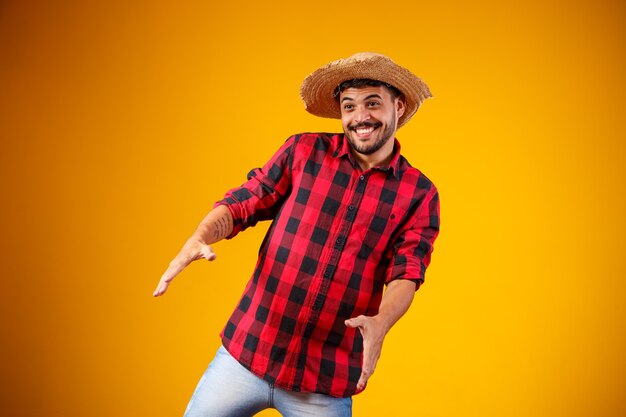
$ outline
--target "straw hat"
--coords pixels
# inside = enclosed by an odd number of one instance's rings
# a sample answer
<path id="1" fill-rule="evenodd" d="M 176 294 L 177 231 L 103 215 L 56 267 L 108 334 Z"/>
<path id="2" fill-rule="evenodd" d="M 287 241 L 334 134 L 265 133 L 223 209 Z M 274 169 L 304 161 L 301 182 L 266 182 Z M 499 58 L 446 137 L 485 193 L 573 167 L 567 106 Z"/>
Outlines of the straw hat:
<path id="1" fill-rule="evenodd" d="M 408 70 L 396 64 L 389 58 L 380 54 L 368 52 L 361 52 L 347 58 L 336 60 L 317 70 L 305 78 L 301 86 L 301 96 L 304 102 L 306 110 L 312 114 L 322 117 L 341 119 L 341 113 L 338 101 L 333 96 L 334 91 L 341 82 L 353 79 L 373 79 L 392 85 L 402 92 L 405 98 L 406 110 L 399 120 L 398 127 L 404 125 L 415 113 L 423 101 L 432 95 L 427 85 Z"/>

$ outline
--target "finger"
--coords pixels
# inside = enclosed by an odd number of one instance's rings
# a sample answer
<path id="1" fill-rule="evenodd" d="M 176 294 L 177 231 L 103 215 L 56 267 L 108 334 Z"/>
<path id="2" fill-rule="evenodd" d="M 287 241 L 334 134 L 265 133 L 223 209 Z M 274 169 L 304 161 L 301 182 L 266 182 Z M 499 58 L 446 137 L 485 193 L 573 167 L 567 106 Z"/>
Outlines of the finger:
<path id="1" fill-rule="evenodd" d="M 375 369 L 377 362 L 378 358 L 374 356 L 370 349 L 366 347 L 363 352 L 363 357 L 362 376 L 365 376 L 366 381 L 373 373 Z"/>
<path id="2" fill-rule="evenodd" d="M 166 280 L 162 279 L 159 283 L 153 294 L 153 296 L 157 297 L 160 296 L 166 292 L 169 285 L 169 284 Z"/>
<path id="3" fill-rule="evenodd" d="M 191 263 L 191 260 L 185 261 L 175 258 L 170 264 L 168 268 L 162 276 L 161 280 L 168 284 L 183 270 Z"/>
<path id="4" fill-rule="evenodd" d="M 357 389 L 360 391 L 364 389 L 368 380 L 371 375 L 372 374 L 366 371 L 367 370 L 362 370 L 359 380 L 357 384 Z"/>
<path id="5" fill-rule="evenodd" d="M 364 334 L 363 341 L 363 349 L 362 372 L 356 387 L 360 390 L 364 389 L 368 380 L 374 373 L 380 354 L 380 344 L 371 341 L 371 337 L 369 337 Z"/>
<path id="6" fill-rule="evenodd" d="M 182 269 L 179 262 L 173 261 L 168 268 L 161 278 L 157 287 L 153 294 L 156 297 L 164 294 L 167 290 L 171 282 L 175 277 Z"/>
<path id="7" fill-rule="evenodd" d="M 371 358 L 369 354 L 365 350 L 364 355 L 362 371 L 359 380 L 357 384 L 357 389 L 361 390 L 364 389 L 367 382 L 374 372 L 377 361 L 373 358 Z"/>
<path id="8" fill-rule="evenodd" d="M 201 256 L 207 260 L 212 261 L 216 259 L 216 255 L 211 246 L 209 245 L 204 245 L 201 250 Z"/>
<path id="9" fill-rule="evenodd" d="M 344 321 L 345 325 L 351 328 L 355 328 L 361 326 L 365 323 L 365 316 L 361 315 L 347 320 Z"/>
<path id="10" fill-rule="evenodd" d="M 368 342 L 367 338 L 364 338 L 363 343 L 362 371 L 359 379 L 357 383 L 357 390 L 363 390 L 368 379 L 370 374 L 370 369 L 368 365 L 370 361 L 369 356 L 369 349 Z"/>

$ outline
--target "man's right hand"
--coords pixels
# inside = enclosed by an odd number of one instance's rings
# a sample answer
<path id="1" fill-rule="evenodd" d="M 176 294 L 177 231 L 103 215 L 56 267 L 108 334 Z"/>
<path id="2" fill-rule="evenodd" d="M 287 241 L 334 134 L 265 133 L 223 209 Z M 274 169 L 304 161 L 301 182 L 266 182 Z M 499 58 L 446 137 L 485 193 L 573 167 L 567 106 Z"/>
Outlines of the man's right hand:
<path id="1" fill-rule="evenodd" d="M 185 244 L 179 253 L 170 263 L 168 268 L 162 276 L 155 291 L 154 290 L 153 296 L 157 297 L 163 295 L 167 290 L 172 280 L 193 261 L 204 258 L 209 261 L 213 261 L 216 257 L 214 252 L 210 245 L 206 244 L 195 238 L 190 238 Z"/>
<path id="2" fill-rule="evenodd" d="M 193 261 L 203 258 L 212 261 L 217 257 L 210 245 L 219 241 L 230 235 L 233 231 L 233 219 L 229 208 L 223 205 L 219 205 L 209 212 L 200 223 L 196 231 L 187 241 L 177 256 L 171 262 L 168 268 L 162 276 L 156 289 L 153 294 L 156 297 L 163 295 L 167 290 L 172 280 L 185 268 Z"/>

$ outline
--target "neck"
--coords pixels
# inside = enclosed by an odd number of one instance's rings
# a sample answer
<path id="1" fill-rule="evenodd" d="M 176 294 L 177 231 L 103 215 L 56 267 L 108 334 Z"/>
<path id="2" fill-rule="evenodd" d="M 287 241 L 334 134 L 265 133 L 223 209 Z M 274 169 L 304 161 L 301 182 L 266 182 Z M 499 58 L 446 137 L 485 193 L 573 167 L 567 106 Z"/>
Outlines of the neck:
<path id="1" fill-rule="evenodd" d="M 374 155 L 364 155 L 357 152 L 353 150 L 352 153 L 355 159 L 363 171 L 376 167 L 385 166 L 390 162 L 392 158 L 392 153 L 383 158 L 379 158 Z"/>
<path id="2" fill-rule="evenodd" d="M 391 137 L 381 149 L 371 154 L 364 154 L 360 153 L 351 147 L 351 153 L 363 171 L 376 167 L 387 166 L 393 157 L 393 153 L 395 144 L 395 140 Z"/>

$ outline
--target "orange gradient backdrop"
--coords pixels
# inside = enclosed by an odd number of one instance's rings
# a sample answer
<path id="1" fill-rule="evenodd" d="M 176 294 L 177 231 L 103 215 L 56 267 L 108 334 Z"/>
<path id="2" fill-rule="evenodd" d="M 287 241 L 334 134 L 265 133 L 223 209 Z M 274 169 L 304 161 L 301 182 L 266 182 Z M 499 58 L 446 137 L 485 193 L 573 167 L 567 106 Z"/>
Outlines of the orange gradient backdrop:
<path id="1" fill-rule="evenodd" d="M 442 226 L 426 281 L 410 310 L 387 337 L 379 366 L 365 392 L 355 397 L 354 416 L 502 417 L 626 416 L 625 262 L 625 161 L 624 126 L 626 7 L 622 1 L 424 2 L 322 2 L 203 2 L 135 1 L 81 2 L 5 1 L 0 4 L 0 167 L 2 186 L 2 289 L 0 296 L 3 372 L 0 402 L 2 416 L 180 416 L 198 380 L 219 344 L 218 334 L 235 305 L 252 270 L 266 224 L 216 246 L 217 262 L 192 264 L 160 300 L 150 296 L 161 274 L 208 209 L 226 190 L 243 182 L 249 169 L 263 164 L 290 134 L 305 131 L 338 131 L 340 122 L 315 118 L 304 111 L 298 95 L 301 79 L 321 65 L 362 50 L 385 53 L 426 80 L 435 95 L 398 134 L 406 157 L 434 181 L 440 191 Z"/>

